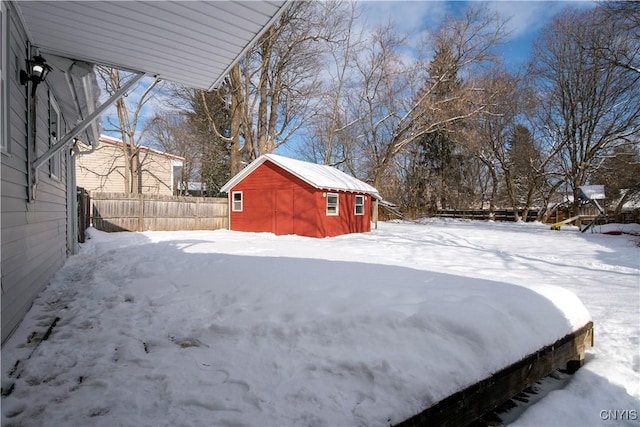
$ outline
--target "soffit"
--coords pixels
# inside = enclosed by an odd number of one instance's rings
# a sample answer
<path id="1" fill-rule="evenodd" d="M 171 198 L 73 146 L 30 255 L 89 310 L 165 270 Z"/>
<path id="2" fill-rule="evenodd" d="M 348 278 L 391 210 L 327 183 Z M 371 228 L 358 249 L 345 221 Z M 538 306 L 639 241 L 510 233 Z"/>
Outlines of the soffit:
<path id="1" fill-rule="evenodd" d="M 230 1 L 18 1 L 17 5 L 28 30 L 31 42 L 42 52 L 143 73 L 196 88 L 209 90 L 219 85 L 232 66 L 240 57 L 282 12 L 287 1 Z"/>

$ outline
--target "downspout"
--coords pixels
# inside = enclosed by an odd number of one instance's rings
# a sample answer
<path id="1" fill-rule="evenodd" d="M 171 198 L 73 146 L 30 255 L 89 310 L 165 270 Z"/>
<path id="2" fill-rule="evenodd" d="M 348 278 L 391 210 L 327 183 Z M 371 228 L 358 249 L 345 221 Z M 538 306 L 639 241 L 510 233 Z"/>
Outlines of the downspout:
<path id="1" fill-rule="evenodd" d="M 38 179 L 37 175 L 38 169 L 74 139 L 79 133 L 83 131 L 108 108 L 112 105 L 132 87 L 142 79 L 146 75 L 143 73 L 138 73 L 133 77 L 122 87 L 112 95 L 109 99 L 99 106 L 83 120 L 81 121 L 70 131 L 53 146 L 48 149 L 43 155 L 34 161 L 30 169 L 31 176 L 29 184 L 31 201 L 35 200 L 35 191 L 37 187 Z"/>
<path id="2" fill-rule="evenodd" d="M 67 249 L 69 254 L 77 254 L 79 249 L 78 242 L 78 215 L 77 190 L 76 185 L 75 162 L 74 149 L 66 153 L 67 167 L 66 175 L 67 195 L 67 221 L 70 226 L 70 230 L 67 231 Z"/>
<path id="3" fill-rule="evenodd" d="M 372 205 L 373 211 L 373 215 L 374 229 L 378 230 L 378 224 L 379 210 L 378 212 L 379 206 L 379 202 L 378 198 L 373 196 L 371 196 L 373 207 Z"/>
<path id="4" fill-rule="evenodd" d="M 95 151 L 99 143 L 99 139 L 96 139 L 90 146 L 90 150 L 80 151 L 72 146 L 67 158 L 67 218 L 72 219 L 69 221 L 71 230 L 67 233 L 67 243 L 70 255 L 79 253 L 78 237 L 79 233 L 78 214 L 77 184 L 76 175 L 76 156 L 85 154 L 89 154 Z M 65 75 L 70 90 L 73 95 L 77 109 L 82 119 L 82 108 L 75 85 L 71 73 L 67 72 Z M 90 84 L 89 80 L 86 76 L 82 78 L 85 99 L 89 101 L 93 98 L 87 89 L 87 81 Z M 87 109 L 91 108 L 91 104 L 87 101 Z"/>
<path id="5" fill-rule="evenodd" d="M 35 91 L 33 88 L 34 82 L 29 80 L 29 84 L 24 88 L 27 92 L 27 105 L 26 105 L 29 116 L 27 122 L 27 148 L 26 152 L 28 165 L 30 165 L 34 160 L 36 149 L 37 112 L 37 97 Z M 32 187 L 31 183 L 37 181 L 34 176 L 35 171 L 31 168 L 27 166 L 27 175 L 28 183 L 27 194 L 29 202 L 35 200 L 35 183 Z M 31 58 L 32 52 L 32 47 L 30 43 L 27 44 L 27 57 Z"/>

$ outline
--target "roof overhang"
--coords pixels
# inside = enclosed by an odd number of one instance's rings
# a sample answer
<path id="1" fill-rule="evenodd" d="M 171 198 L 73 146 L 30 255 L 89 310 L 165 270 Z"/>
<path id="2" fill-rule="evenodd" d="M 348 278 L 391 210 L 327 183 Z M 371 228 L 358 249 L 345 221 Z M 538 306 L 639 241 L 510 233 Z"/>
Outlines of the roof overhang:
<path id="1" fill-rule="evenodd" d="M 231 68 L 281 14 L 290 0 L 248 1 L 23 1 L 16 2 L 32 44 L 44 53 L 146 74 L 194 88 L 210 90 L 220 85 Z"/>

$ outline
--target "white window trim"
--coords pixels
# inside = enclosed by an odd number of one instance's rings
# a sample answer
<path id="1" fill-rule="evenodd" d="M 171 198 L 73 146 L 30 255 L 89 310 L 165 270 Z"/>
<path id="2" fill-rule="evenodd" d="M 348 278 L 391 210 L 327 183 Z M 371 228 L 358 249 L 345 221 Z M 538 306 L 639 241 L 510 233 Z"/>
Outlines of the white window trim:
<path id="1" fill-rule="evenodd" d="M 355 199 L 354 214 L 357 216 L 363 216 L 365 212 L 365 207 L 366 199 L 364 195 L 355 195 Z M 358 204 L 358 197 L 362 200 L 362 204 Z M 358 209 L 359 205 L 362 209 L 363 210 L 359 213 L 358 214 Z"/>
<path id="2" fill-rule="evenodd" d="M 327 193 L 326 196 L 326 216 L 338 216 L 339 214 L 339 194 L 337 193 Z M 330 196 L 335 196 L 336 198 L 335 208 L 335 212 L 330 212 L 329 209 L 329 200 Z"/>
<path id="3" fill-rule="evenodd" d="M 49 106 L 50 110 L 49 115 L 51 115 L 52 110 L 57 116 L 57 129 L 55 129 L 56 135 L 54 140 L 51 134 L 52 129 L 49 128 L 49 148 L 55 145 L 55 144 L 62 133 L 62 118 L 59 106 L 51 94 L 49 96 Z M 50 176 L 54 179 L 60 181 L 61 177 L 61 153 L 59 150 L 49 161 Z M 50 128 L 50 118 L 49 120 L 49 126 Z"/>
<path id="4" fill-rule="evenodd" d="M 244 200 L 242 191 L 234 191 L 231 196 L 232 210 L 234 212 L 242 212 L 243 210 L 243 204 Z M 240 200 L 236 201 L 235 197 L 236 193 L 240 195 Z M 236 202 L 239 202 L 239 209 L 236 208 Z"/>
<path id="5" fill-rule="evenodd" d="M 9 77 L 8 61 L 9 41 L 9 28 L 8 9 L 4 1 L 2 2 L 0 12 L 1 16 L 0 31 L 1 46 L 0 83 L 0 140 L 0 150 L 3 155 L 10 155 L 9 130 Z"/>

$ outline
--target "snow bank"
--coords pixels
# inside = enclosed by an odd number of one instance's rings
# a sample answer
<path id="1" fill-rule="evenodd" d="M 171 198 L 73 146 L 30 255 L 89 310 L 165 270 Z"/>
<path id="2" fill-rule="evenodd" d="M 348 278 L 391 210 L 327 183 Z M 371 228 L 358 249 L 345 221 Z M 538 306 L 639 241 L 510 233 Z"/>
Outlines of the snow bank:
<path id="1" fill-rule="evenodd" d="M 631 235 L 640 236 L 640 224 L 628 224 L 610 223 L 612 224 L 596 225 L 592 228 L 594 233 L 609 234 L 614 235 L 627 234 Z"/>

